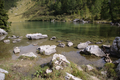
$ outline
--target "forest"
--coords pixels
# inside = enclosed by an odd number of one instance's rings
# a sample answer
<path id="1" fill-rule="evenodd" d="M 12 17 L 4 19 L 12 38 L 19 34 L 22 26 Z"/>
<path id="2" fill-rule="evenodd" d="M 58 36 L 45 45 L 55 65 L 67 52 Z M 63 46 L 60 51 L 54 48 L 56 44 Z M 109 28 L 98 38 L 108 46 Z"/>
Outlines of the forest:
<path id="1" fill-rule="evenodd" d="M 54 18 L 58 19 L 58 18 L 62 17 L 62 20 L 68 16 L 75 18 L 77 18 L 89 20 L 93 21 L 96 20 L 106 20 L 114 22 L 119 22 L 120 20 L 120 0 L 31 0 L 37 3 L 34 6 L 24 13 L 23 12 L 23 17 L 28 17 L 33 14 L 37 14 L 36 13 L 38 14 L 34 16 L 30 19 L 37 20 L 37 19 L 39 20 L 45 18 L 43 19 L 47 18 L 51 18 L 49 20 Z M 7 24 L 8 17 L 6 13 L 8 12 L 6 11 L 13 7 L 16 7 L 17 5 L 17 1 L 21 1 L 19 0 L 4 0 L 6 1 L 0 0 L 0 24 L 1 28 L 6 28 Z M 55 16 L 52 18 L 50 17 Z"/>

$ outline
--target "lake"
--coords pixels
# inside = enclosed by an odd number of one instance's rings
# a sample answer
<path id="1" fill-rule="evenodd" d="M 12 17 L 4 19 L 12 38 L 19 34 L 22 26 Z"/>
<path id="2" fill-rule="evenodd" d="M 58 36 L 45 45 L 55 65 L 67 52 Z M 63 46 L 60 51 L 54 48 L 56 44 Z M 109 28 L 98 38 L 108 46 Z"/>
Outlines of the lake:
<path id="1" fill-rule="evenodd" d="M 24 53 L 31 52 L 31 51 L 35 53 L 35 54 L 39 56 L 39 58 L 44 59 L 52 56 L 53 55 L 46 57 L 48 56 L 42 56 L 36 53 L 36 48 L 40 46 L 41 45 L 58 45 L 59 43 L 55 41 L 61 40 L 66 44 L 68 43 L 65 41 L 69 40 L 73 42 L 75 44 L 71 47 L 67 47 L 67 46 L 64 48 L 57 47 L 57 53 L 63 54 L 64 55 L 70 60 L 76 63 L 81 65 L 82 64 L 94 64 L 97 66 L 101 66 L 101 64 L 104 65 L 104 62 L 102 58 L 95 57 L 83 56 L 80 53 L 79 55 L 79 50 L 75 47 L 81 42 L 91 41 L 94 45 L 95 42 L 103 41 L 103 44 L 108 44 L 111 45 L 116 36 L 120 36 L 120 28 L 115 26 L 111 26 L 107 24 L 84 24 L 80 23 L 64 22 L 47 22 L 33 21 L 31 22 L 16 22 L 12 23 L 11 28 L 10 26 L 11 30 L 6 38 L 6 40 L 8 36 L 16 35 L 17 36 L 21 36 L 23 37 L 21 42 L 16 43 L 12 43 L 12 39 L 10 43 L 11 44 L 6 44 L 2 42 L 4 41 L 0 41 L 0 60 L 7 59 L 11 59 L 16 60 L 20 55 Z M 38 33 L 47 34 L 48 36 L 48 38 L 47 39 L 33 40 L 28 40 L 25 36 L 26 34 L 30 34 L 28 33 Z M 17 55 L 13 53 L 13 49 L 16 47 L 19 47 L 21 50 L 20 54 L 17 54 Z M 56 40 L 52 41 L 48 40 L 53 36 L 56 36 L 57 38 Z M 33 46 L 32 44 L 37 44 L 37 46 Z M 99 44 L 100 47 L 102 44 Z"/>

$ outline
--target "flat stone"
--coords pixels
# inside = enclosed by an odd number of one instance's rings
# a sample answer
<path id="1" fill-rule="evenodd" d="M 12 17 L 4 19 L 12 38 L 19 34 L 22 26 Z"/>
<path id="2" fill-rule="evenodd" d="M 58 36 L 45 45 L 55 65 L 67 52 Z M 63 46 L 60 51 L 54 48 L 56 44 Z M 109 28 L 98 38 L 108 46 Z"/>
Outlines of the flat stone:
<path id="1" fill-rule="evenodd" d="M 32 52 L 28 52 L 30 53 L 23 54 L 20 56 L 32 57 L 36 57 L 34 58 L 38 57 Z"/>

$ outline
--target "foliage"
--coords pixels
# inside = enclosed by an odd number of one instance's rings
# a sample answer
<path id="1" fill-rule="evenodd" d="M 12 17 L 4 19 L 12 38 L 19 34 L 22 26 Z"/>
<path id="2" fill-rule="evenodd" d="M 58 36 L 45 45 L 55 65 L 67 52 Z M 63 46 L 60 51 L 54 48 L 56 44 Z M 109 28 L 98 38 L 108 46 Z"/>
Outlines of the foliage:
<path id="1" fill-rule="evenodd" d="M 17 5 L 17 3 L 16 2 L 20 0 L 4 0 L 5 4 L 5 9 L 8 10 L 12 7 L 16 7 Z"/>
<path id="2" fill-rule="evenodd" d="M 7 15 L 5 10 L 4 7 L 4 2 L 1 0 L 0 1 L 0 28 L 4 29 L 8 31 L 9 29 L 7 19 L 8 21 L 8 15 Z"/>
<path id="3" fill-rule="evenodd" d="M 105 64 L 105 68 L 107 71 L 107 76 L 110 77 L 116 77 L 116 73 L 114 69 L 115 67 L 116 66 L 112 63 L 107 63 Z"/>

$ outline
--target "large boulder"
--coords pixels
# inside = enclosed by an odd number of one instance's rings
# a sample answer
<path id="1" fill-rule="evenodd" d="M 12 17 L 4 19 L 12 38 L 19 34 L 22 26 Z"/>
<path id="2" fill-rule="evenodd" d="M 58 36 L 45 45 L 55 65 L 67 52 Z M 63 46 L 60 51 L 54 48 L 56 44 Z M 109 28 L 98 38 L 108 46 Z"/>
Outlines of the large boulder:
<path id="1" fill-rule="evenodd" d="M 67 58 L 63 55 L 59 54 L 54 54 L 52 59 L 51 62 L 51 63 L 55 64 L 52 66 L 57 70 L 58 70 L 62 69 L 60 70 L 65 69 L 63 68 L 69 66 L 67 65 L 71 63 L 66 59 Z"/>
<path id="2" fill-rule="evenodd" d="M 0 35 L 7 35 L 8 33 L 4 30 L 0 28 Z"/>
<path id="3" fill-rule="evenodd" d="M 93 54 L 99 57 L 101 57 L 105 56 L 105 53 L 96 45 L 91 45 L 87 47 L 86 47 L 83 52 L 87 54 Z"/>
<path id="4" fill-rule="evenodd" d="M 44 35 L 40 33 L 36 33 L 34 34 L 27 34 L 26 37 L 31 40 L 36 39 L 41 39 L 49 37 L 46 35 Z"/>
<path id="5" fill-rule="evenodd" d="M 114 41 L 113 39 L 113 43 L 110 50 L 111 51 L 111 55 L 113 55 L 119 57 L 120 57 L 120 37 L 116 37 Z"/>
<path id="6" fill-rule="evenodd" d="M 48 45 L 43 45 L 45 46 L 41 46 L 37 49 L 39 50 L 37 51 L 45 55 L 49 55 L 56 52 L 56 45 L 50 45 L 52 46 Z"/>

